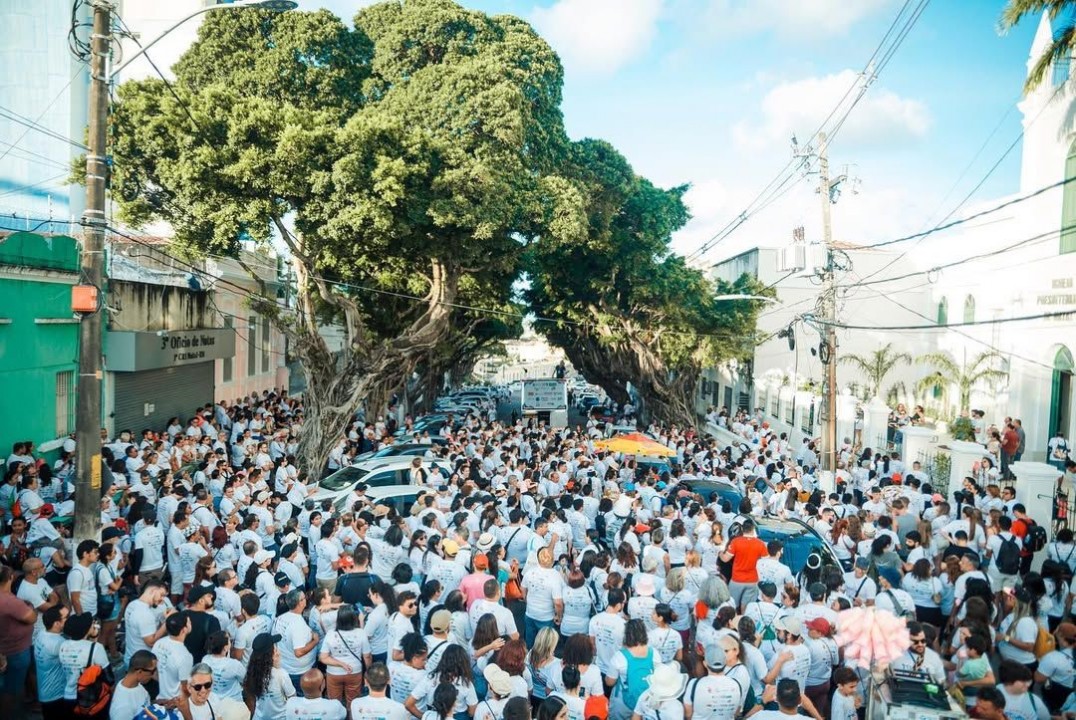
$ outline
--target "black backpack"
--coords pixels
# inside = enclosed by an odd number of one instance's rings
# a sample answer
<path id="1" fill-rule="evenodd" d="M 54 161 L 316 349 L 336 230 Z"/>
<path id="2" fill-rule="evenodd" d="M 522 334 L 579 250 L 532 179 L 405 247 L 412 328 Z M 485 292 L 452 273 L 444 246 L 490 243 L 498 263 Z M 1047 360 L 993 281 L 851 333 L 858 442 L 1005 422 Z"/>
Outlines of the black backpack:
<path id="1" fill-rule="evenodd" d="M 1047 533 L 1044 527 L 1036 523 L 1033 519 L 1027 518 L 1025 522 L 1028 524 L 1028 531 L 1024 540 L 1024 548 L 1032 553 L 1041 551 L 1046 545 L 1048 540 Z"/>
<path id="2" fill-rule="evenodd" d="M 1019 573 L 1020 567 L 1020 549 L 1019 545 L 1014 537 L 1003 538 L 995 560 L 995 563 L 999 572 L 1005 575 L 1015 575 Z"/>

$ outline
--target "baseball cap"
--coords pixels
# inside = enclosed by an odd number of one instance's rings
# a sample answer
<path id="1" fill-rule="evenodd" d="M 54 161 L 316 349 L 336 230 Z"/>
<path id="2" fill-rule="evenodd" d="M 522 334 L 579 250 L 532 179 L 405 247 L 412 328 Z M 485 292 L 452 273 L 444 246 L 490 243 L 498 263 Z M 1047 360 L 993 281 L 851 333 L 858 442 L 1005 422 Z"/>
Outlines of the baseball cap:
<path id="1" fill-rule="evenodd" d="M 811 630 L 814 630 L 824 635 L 829 635 L 833 629 L 831 624 L 825 617 L 816 617 L 806 623 L 806 627 Z"/>
<path id="2" fill-rule="evenodd" d="M 265 562 L 273 559 L 274 556 L 273 553 L 266 550 L 259 550 L 253 555 L 253 560 L 256 565 L 260 565 Z"/>
<path id="3" fill-rule="evenodd" d="M 598 718 L 598 720 L 606 720 L 609 713 L 609 700 L 602 694 L 591 694 L 587 696 L 584 707 L 584 712 L 583 716 L 585 720 L 591 720 L 591 718 Z"/>
<path id="4" fill-rule="evenodd" d="M 855 562 L 855 566 L 862 569 L 868 569 L 870 566 L 870 559 L 865 557 L 857 557 Z"/>
<path id="5" fill-rule="evenodd" d="M 803 628 L 800 619 L 792 615 L 785 615 L 777 618 L 773 623 L 775 628 L 786 631 L 796 636 L 802 636 L 803 632 Z"/>
<path id="6" fill-rule="evenodd" d="M 776 583 L 765 581 L 759 583 L 758 586 L 760 594 L 765 597 L 772 598 L 776 597 L 777 593 Z"/>
<path id="7" fill-rule="evenodd" d="M 54 506 L 50 503 L 45 503 L 39 508 L 38 513 L 40 517 L 50 517 L 55 514 L 55 510 Z"/>
<path id="8" fill-rule="evenodd" d="M 480 553 L 473 556 L 473 563 L 475 570 L 487 570 L 489 567 L 489 562 L 488 557 L 484 554 Z"/>
<path id="9" fill-rule="evenodd" d="M 430 626 L 433 631 L 438 632 L 445 632 L 451 627 L 452 613 L 445 609 L 441 609 L 433 613 L 430 619 Z"/>
<path id="10" fill-rule="evenodd" d="M 459 544 L 455 541 L 451 539 L 444 539 L 441 544 L 441 548 L 445 555 L 452 557 L 457 555 L 459 551 Z"/>
<path id="11" fill-rule="evenodd" d="M 252 652 L 261 652 L 272 648 L 277 643 L 281 641 L 282 636 L 278 634 L 262 633 L 253 638 L 251 646 Z"/>
<path id="12" fill-rule="evenodd" d="M 705 663 L 708 668 L 714 670 L 723 670 L 726 665 L 725 651 L 719 642 L 713 642 L 706 647 L 705 652 Z"/>
<path id="13" fill-rule="evenodd" d="M 274 581 L 277 587 L 282 588 L 287 586 L 291 584 L 291 580 L 287 573 L 282 571 L 278 571 L 274 577 Z"/>
<path id="14" fill-rule="evenodd" d="M 214 586 L 203 586 L 205 585 L 192 587 L 188 594 L 188 604 L 192 605 L 197 602 L 202 598 L 208 595 L 216 596 L 216 592 Z"/>
<path id="15" fill-rule="evenodd" d="M 342 554 L 339 559 L 338 563 L 340 569 L 349 569 L 354 567 L 354 560 L 352 556 L 346 554 Z"/>
<path id="16" fill-rule="evenodd" d="M 500 697 L 508 697 L 512 692 L 512 684 L 510 675 L 500 667 L 494 663 L 490 663 L 483 669 L 483 675 L 491 689 Z"/>

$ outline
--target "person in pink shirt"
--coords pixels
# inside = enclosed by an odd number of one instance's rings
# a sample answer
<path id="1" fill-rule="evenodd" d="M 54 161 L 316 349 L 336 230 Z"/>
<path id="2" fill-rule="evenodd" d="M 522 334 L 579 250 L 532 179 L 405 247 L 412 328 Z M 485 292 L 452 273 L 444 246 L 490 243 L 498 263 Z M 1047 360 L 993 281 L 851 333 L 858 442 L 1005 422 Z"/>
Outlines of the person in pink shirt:
<path id="1" fill-rule="evenodd" d="M 489 564 L 488 557 L 484 554 L 475 554 L 472 558 L 473 572 L 463 578 L 458 588 L 464 596 L 468 610 L 475 601 L 484 597 L 484 583 L 491 578 L 488 572 Z"/>

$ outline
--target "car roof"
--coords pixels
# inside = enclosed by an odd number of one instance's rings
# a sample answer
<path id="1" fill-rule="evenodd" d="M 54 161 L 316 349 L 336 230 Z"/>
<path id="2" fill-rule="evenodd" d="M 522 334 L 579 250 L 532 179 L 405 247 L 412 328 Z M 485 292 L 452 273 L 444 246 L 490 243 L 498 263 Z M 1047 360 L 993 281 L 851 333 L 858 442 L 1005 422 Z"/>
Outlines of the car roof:
<path id="1" fill-rule="evenodd" d="M 353 465 L 352 467 L 357 467 L 369 471 L 389 469 L 397 469 L 410 467 L 412 462 L 417 458 L 421 459 L 423 467 L 429 467 L 434 461 L 412 455 L 399 455 L 395 456 L 386 456 L 378 458 L 369 458 Z M 449 463 L 442 462 L 442 466 Z"/>
<path id="2" fill-rule="evenodd" d="M 415 485 L 389 485 L 385 486 L 367 488 L 366 495 L 374 500 L 389 499 L 404 496 L 413 495 L 417 495 L 419 491 L 427 489 L 423 487 Z"/>

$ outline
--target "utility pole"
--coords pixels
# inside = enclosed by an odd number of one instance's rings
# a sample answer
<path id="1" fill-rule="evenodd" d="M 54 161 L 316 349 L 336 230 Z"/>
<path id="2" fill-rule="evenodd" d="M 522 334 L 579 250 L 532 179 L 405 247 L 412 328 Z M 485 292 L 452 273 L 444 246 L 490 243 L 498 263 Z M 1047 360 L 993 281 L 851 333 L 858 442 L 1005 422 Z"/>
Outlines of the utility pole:
<path id="1" fill-rule="evenodd" d="M 836 318 L 836 290 L 834 260 L 832 246 L 832 228 L 831 221 L 832 187 L 829 172 L 827 139 L 825 133 L 819 133 L 819 190 L 822 206 L 822 236 L 825 259 L 823 278 L 822 312 L 825 324 L 823 345 L 825 357 L 819 358 L 826 364 L 824 399 L 822 407 L 823 436 L 822 441 L 822 469 L 831 473 L 835 472 L 838 454 L 837 435 L 837 341 L 835 324 Z"/>
<path id="2" fill-rule="evenodd" d="M 103 362 L 102 356 L 104 297 L 104 239 L 106 220 L 106 180 L 109 172 L 107 159 L 108 85 L 108 67 L 111 39 L 111 0 L 93 0 L 93 33 L 91 41 L 91 72 L 88 120 L 88 150 L 86 156 L 86 208 L 82 216 L 83 242 L 80 265 L 81 283 L 97 288 L 96 309 L 82 314 L 79 330 L 79 352 L 76 413 L 76 480 L 74 534 L 76 540 L 97 539 L 100 530 L 101 464 L 101 442 L 100 435 Z"/>

